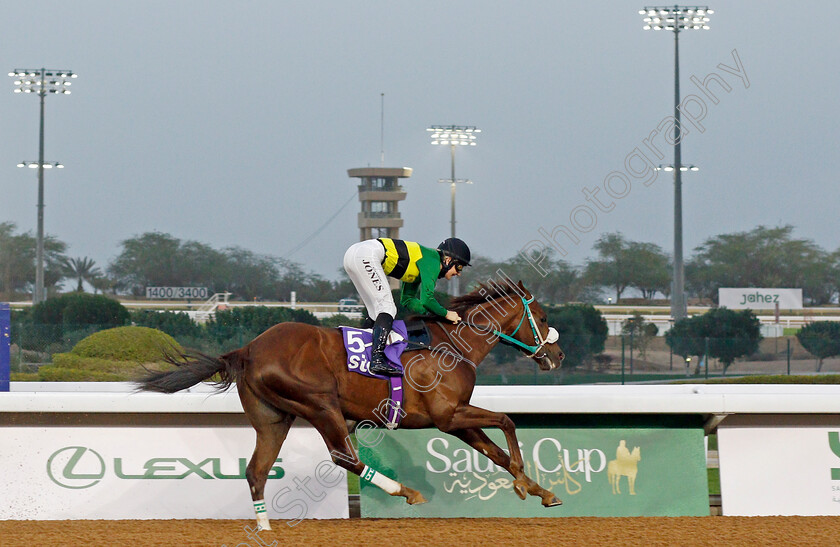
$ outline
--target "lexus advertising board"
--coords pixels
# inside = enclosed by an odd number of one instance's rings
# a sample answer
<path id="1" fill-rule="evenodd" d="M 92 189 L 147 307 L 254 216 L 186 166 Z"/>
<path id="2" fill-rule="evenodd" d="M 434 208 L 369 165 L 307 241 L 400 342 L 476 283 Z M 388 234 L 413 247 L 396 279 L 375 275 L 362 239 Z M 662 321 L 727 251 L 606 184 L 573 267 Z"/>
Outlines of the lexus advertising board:
<path id="1" fill-rule="evenodd" d="M 123 428 L 69 427 L 1 427 L 0 464 L 1 519 L 149 519 L 204 518 L 241 519 L 254 518 L 253 505 L 244 471 L 254 447 L 255 433 L 250 427 L 203 428 L 151 427 Z M 269 518 L 348 518 L 346 472 L 333 464 L 319 434 L 310 427 L 294 427 L 268 476 L 265 497 Z"/>

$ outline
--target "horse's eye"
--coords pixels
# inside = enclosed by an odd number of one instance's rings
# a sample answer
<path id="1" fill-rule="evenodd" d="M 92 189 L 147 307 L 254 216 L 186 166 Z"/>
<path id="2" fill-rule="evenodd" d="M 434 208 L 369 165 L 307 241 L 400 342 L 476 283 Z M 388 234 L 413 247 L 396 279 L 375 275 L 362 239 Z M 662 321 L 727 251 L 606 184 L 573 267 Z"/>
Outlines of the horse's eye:
<path id="1" fill-rule="evenodd" d="M 547 318 L 546 317 L 542 317 L 540 321 L 543 323 L 546 323 L 547 322 Z"/>

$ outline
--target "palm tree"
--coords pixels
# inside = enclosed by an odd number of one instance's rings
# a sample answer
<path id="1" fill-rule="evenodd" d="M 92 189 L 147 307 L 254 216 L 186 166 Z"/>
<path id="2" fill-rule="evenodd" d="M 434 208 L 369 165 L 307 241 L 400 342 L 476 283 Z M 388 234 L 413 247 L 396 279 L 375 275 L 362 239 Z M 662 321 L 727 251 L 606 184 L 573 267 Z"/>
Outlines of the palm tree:
<path id="1" fill-rule="evenodd" d="M 78 279 L 77 292 L 83 292 L 83 281 L 87 281 L 92 284 L 94 280 L 103 276 L 102 271 L 97 267 L 95 267 L 95 261 L 87 257 L 81 258 L 73 258 L 65 260 L 63 265 L 64 275 L 69 278 Z"/>

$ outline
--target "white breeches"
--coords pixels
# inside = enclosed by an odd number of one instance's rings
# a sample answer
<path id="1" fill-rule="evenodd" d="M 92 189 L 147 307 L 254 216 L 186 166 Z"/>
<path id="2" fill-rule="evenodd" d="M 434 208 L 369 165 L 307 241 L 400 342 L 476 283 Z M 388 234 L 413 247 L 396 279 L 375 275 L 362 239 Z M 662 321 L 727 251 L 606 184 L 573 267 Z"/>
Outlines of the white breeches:
<path id="1" fill-rule="evenodd" d="M 353 245 L 346 251 L 343 262 L 343 266 L 360 295 L 370 317 L 375 320 L 379 313 L 387 313 L 393 318 L 396 314 L 396 308 L 390 288 L 388 279 L 381 265 L 385 256 L 385 249 L 380 242 L 374 239 L 360 242 Z"/>

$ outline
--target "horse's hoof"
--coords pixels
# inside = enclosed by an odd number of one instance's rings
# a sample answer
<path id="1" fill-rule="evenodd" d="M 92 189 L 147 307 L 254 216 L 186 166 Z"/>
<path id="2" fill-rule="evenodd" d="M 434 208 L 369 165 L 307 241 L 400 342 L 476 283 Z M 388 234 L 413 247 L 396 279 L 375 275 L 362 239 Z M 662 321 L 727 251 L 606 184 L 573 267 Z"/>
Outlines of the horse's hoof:
<path id="1" fill-rule="evenodd" d="M 427 501 L 420 492 L 415 492 L 415 495 L 409 496 L 411 497 L 406 498 L 407 503 L 411 505 L 417 505 L 427 503 Z"/>
<path id="2" fill-rule="evenodd" d="M 516 480 L 515 479 L 513 488 L 515 492 L 521 500 L 525 500 L 527 493 L 527 489 L 526 485 L 524 481 Z"/>
<path id="3" fill-rule="evenodd" d="M 562 505 L 562 501 L 558 498 L 554 496 L 549 500 L 543 500 L 542 505 L 547 508 Z"/>

